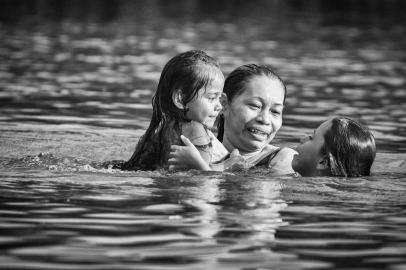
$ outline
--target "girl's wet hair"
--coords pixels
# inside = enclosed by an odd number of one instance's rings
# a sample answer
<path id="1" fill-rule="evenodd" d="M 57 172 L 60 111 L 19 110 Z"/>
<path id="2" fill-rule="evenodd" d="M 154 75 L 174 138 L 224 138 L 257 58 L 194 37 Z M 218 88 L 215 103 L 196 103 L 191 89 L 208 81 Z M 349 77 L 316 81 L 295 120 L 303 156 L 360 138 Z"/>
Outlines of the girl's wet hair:
<path id="1" fill-rule="evenodd" d="M 182 102 L 184 106 L 195 97 L 200 89 L 205 88 L 212 83 L 215 79 L 219 78 L 223 79 L 223 75 L 220 69 L 219 63 L 213 58 L 208 55 L 204 52 L 199 50 L 192 50 L 177 55 L 170 60 L 165 66 L 162 72 L 157 89 L 152 101 L 153 109 L 153 115 L 151 123 L 154 126 L 169 117 L 179 120 L 185 119 L 185 111 L 178 109 L 172 101 L 172 96 L 174 92 L 180 89 L 182 94 Z"/>
<path id="2" fill-rule="evenodd" d="M 274 72 L 271 66 L 267 65 L 246 64 L 239 67 L 232 71 L 226 78 L 223 90 L 227 97 L 228 103 L 232 104 L 231 103 L 234 99 L 245 91 L 246 84 L 254 77 L 259 76 L 265 76 L 271 79 L 275 79 L 279 81 L 283 87 L 284 92 L 284 96 L 283 103 L 285 102 L 286 92 L 286 88 L 285 84 L 281 78 Z M 224 118 L 221 113 L 217 126 L 217 131 L 218 133 L 217 138 L 221 141 L 223 140 L 224 130 Z"/>
<path id="3" fill-rule="evenodd" d="M 325 142 L 323 147 L 321 150 L 323 155 L 328 155 L 331 174 L 335 176 L 355 177 L 360 176 L 366 176 L 370 175 L 370 170 L 376 154 L 376 149 L 375 140 L 368 128 L 353 120 L 345 117 L 336 117 L 332 119 L 331 128 L 325 133 L 324 138 Z"/>
<path id="4" fill-rule="evenodd" d="M 142 138 L 140 140 L 132 157 L 123 165 L 123 169 L 134 169 L 135 166 L 140 163 L 141 157 L 147 150 L 152 153 L 155 153 L 157 157 L 153 157 L 154 154 L 148 154 L 152 157 L 149 162 L 162 165 L 166 163 L 166 158 L 164 154 L 170 147 L 168 139 L 163 137 L 167 135 L 164 132 L 170 120 L 179 121 L 185 120 L 186 113 L 186 109 L 180 109 L 175 106 L 172 97 L 177 90 L 181 90 L 181 101 L 184 106 L 196 97 L 200 89 L 205 88 L 210 85 L 217 79 L 223 80 L 224 78 L 218 62 L 204 52 L 199 50 L 191 50 L 177 55 L 168 61 L 163 70 L 160 77 L 156 92 L 152 99 L 153 112 L 150 124 Z M 141 169 L 147 169 L 141 166 Z"/>

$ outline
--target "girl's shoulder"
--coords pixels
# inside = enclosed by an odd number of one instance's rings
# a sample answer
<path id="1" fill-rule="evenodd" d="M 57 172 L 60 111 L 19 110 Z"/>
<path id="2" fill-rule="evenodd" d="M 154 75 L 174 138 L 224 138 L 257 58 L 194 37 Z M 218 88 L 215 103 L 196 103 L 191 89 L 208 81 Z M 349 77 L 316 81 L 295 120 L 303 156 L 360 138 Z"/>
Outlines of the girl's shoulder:
<path id="1" fill-rule="evenodd" d="M 194 145 L 199 146 L 204 146 L 210 144 L 211 140 L 211 135 L 210 137 L 209 131 L 203 124 L 192 120 L 187 122 L 185 121 L 180 124 L 181 128 L 181 133 L 191 141 Z"/>
<path id="2" fill-rule="evenodd" d="M 210 130 L 208 130 L 209 135 L 211 139 L 212 151 L 212 163 L 216 163 L 224 160 L 229 154 L 228 150 L 224 147 L 224 146 Z"/>

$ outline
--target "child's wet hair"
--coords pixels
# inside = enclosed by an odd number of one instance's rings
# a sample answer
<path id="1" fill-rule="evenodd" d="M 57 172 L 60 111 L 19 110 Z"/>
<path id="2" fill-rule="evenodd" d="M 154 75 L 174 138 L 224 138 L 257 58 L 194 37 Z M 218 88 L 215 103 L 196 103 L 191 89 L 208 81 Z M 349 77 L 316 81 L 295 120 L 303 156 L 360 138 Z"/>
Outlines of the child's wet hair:
<path id="1" fill-rule="evenodd" d="M 331 175 L 336 176 L 354 177 L 361 176 L 366 176 L 370 175 L 370 170 L 376 155 L 376 149 L 375 140 L 372 134 L 367 127 L 349 118 L 343 117 L 336 117 L 332 119 L 332 125 L 326 132 L 324 136 L 325 143 L 321 150 L 322 155 L 329 155 L 329 163 Z"/>
<path id="2" fill-rule="evenodd" d="M 165 66 L 162 72 L 156 92 L 153 98 L 153 113 L 155 116 L 155 121 L 161 121 L 160 116 L 164 117 L 171 117 L 178 120 L 184 119 L 186 112 L 176 107 L 172 100 L 172 96 L 176 90 L 181 90 L 182 96 L 182 102 L 184 106 L 195 98 L 199 90 L 208 86 L 213 83 L 214 80 L 219 79 L 223 80 L 224 78 L 218 62 L 204 52 L 199 50 L 192 50 L 177 55 L 170 60 Z"/>
<path id="3" fill-rule="evenodd" d="M 123 164 L 122 169 L 128 170 L 135 169 L 147 169 L 155 166 L 162 167 L 167 161 L 170 145 L 178 143 L 179 139 L 173 140 L 169 137 L 177 136 L 177 125 L 171 125 L 186 120 L 186 109 L 181 109 L 174 104 L 173 95 L 179 90 L 181 94 L 181 102 L 184 108 L 191 101 L 196 97 L 200 89 L 206 89 L 217 80 L 223 81 L 224 77 L 222 73 L 218 62 L 204 52 L 199 50 L 191 50 L 177 55 L 168 61 L 163 70 L 160 77 L 156 92 L 153 97 L 152 102 L 153 110 L 150 124 L 145 133 L 140 139 L 132 156 L 127 162 Z"/>
<path id="4" fill-rule="evenodd" d="M 239 67 L 232 71 L 227 77 L 224 84 L 223 92 L 227 97 L 228 103 L 230 103 L 238 96 L 244 92 L 246 85 L 252 78 L 259 76 L 265 76 L 271 79 L 275 79 L 280 82 L 283 88 L 284 92 L 284 96 L 283 103 L 285 102 L 286 92 L 286 88 L 285 84 L 281 78 L 275 72 L 270 65 L 265 65 L 247 64 Z M 218 133 L 217 138 L 221 141 L 223 140 L 224 130 L 224 119 L 221 114 L 217 126 L 217 131 Z"/>

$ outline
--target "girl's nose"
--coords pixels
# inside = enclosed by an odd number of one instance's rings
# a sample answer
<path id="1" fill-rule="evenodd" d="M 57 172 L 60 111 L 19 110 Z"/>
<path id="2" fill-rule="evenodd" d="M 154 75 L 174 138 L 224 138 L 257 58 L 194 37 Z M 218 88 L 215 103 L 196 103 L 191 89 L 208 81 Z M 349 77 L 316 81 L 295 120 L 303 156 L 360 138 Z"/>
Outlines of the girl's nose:
<path id="1" fill-rule="evenodd" d="M 217 111 L 221 111 L 222 110 L 222 106 L 220 101 L 217 101 L 216 105 L 215 106 L 215 110 Z"/>

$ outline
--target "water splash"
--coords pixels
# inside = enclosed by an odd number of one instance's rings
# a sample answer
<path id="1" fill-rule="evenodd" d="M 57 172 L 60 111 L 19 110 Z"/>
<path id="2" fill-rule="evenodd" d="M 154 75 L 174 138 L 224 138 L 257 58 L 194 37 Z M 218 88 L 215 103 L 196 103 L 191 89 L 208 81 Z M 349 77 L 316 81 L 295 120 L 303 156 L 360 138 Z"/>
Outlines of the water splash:
<path id="1" fill-rule="evenodd" d="M 114 169 L 125 161 L 122 160 L 116 160 L 100 162 L 92 161 L 89 162 L 89 160 L 66 156 L 60 157 L 53 155 L 55 154 L 42 152 L 37 155 L 28 155 L 24 157 L 20 158 L 4 158 L 0 159 L 0 168 L 15 169 L 44 169 L 52 171 L 66 171 L 64 172 L 74 171 L 114 173 L 122 172 L 120 169 Z"/>

